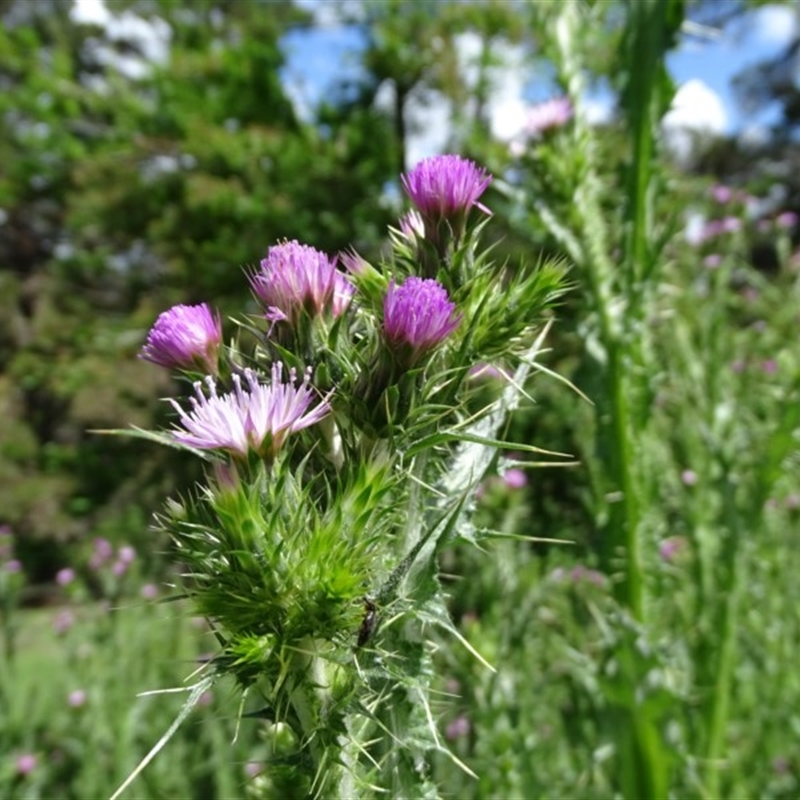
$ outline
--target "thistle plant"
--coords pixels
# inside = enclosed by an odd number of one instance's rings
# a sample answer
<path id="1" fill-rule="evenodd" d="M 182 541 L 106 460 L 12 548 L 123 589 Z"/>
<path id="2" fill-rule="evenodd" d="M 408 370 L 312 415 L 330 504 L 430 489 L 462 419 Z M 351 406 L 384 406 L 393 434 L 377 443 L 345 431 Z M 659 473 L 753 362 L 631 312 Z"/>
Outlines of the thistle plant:
<path id="1" fill-rule="evenodd" d="M 276 243 L 249 279 L 257 310 L 231 322 L 231 345 L 222 348 L 220 330 L 207 306 L 170 309 L 157 320 L 141 356 L 176 371 L 193 385 L 188 399 L 171 398 L 177 419 L 168 431 L 130 432 L 183 450 L 205 462 L 205 480 L 189 495 L 169 501 L 156 523 L 173 541 L 175 558 L 183 568 L 182 595 L 208 620 L 219 647 L 195 675 L 184 708 L 168 732 L 113 797 L 118 797 L 168 740 L 204 692 L 222 677 L 232 678 L 241 693 L 240 725 L 261 725 L 272 755 L 250 790 L 257 797 L 364 797 L 383 791 L 393 797 L 437 796 L 426 765 L 429 754 L 448 750 L 437 729 L 437 704 L 432 696 L 433 654 L 440 641 L 468 645 L 451 621 L 437 575 L 441 550 L 463 540 L 477 545 L 494 534 L 471 524 L 475 489 L 503 447 L 539 455 L 548 452 L 526 443 L 505 444 L 500 436 L 507 417 L 525 395 L 526 378 L 535 371 L 552 306 L 565 287 L 559 263 L 493 264 L 482 241 L 488 209 L 478 202 L 492 178 L 470 161 L 451 155 L 425 160 L 401 179 L 415 208 L 390 235 L 391 253 L 375 266 L 353 251 L 333 258 L 299 242 Z M 490 396 L 469 377 L 481 365 L 495 366 L 504 377 Z"/>

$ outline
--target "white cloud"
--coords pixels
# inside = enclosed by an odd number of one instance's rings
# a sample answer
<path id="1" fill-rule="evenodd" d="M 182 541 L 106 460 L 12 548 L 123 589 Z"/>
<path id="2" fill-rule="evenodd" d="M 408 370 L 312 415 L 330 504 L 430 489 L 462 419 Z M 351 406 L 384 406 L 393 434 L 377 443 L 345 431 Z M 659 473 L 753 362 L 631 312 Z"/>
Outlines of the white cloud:
<path id="1" fill-rule="evenodd" d="M 521 47 L 506 44 L 496 47 L 494 55 L 501 61 L 487 70 L 483 77 L 489 84 L 484 112 L 488 120 L 492 134 L 499 140 L 508 142 L 519 136 L 525 125 L 527 105 L 523 98 L 525 85 L 524 52 Z M 423 158 L 443 152 L 454 135 L 452 103 L 441 92 L 432 91 L 412 93 L 406 108 L 407 137 L 407 166 L 411 167 Z M 468 33 L 458 36 L 456 41 L 461 79 L 467 89 L 473 89 L 479 81 L 479 60 L 482 56 L 483 43 L 477 34 Z M 467 107 L 466 115 L 475 109 Z"/>
<path id="2" fill-rule="evenodd" d="M 787 46 L 795 36 L 798 25 L 798 12 L 787 5 L 769 4 L 753 10 L 747 17 L 744 24 L 747 37 L 759 44 L 780 48 Z"/>
<path id="3" fill-rule="evenodd" d="M 691 79 L 681 86 L 674 97 L 672 105 L 663 122 L 665 129 L 672 130 L 679 129 L 719 135 L 725 132 L 728 126 L 728 115 L 722 102 L 718 95 L 702 81 L 698 79 Z"/>
<path id="4" fill-rule="evenodd" d="M 102 0 L 75 0 L 70 11 L 70 16 L 73 22 L 77 24 L 97 25 L 105 27 L 108 23 L 111 17 L 110 13 Z"/>
<path id="5" fill-rule="evenodd" d="M 411 168 L 423 158 L 442 153 L 451 139 L 452 129 L 452 110 L 450 101 L 439 91 L 415 89 L 408 98 L 405 119 L 407 128 L 406 149 L 406 167 Z"/>
<path id="6" fill-rule="evenodd" d="M 728 125 L 728 116 L 724 106 L 718 95 L 699 79 L 691 79 L 681 86 L 676 94 L 669 112 L 665 115 L 662 124 L 665 145 L 678 161 L 688 167 L 696 148 L 699 137 L 718 136 L 726 132 Z"/>
<path id="7" fill-rule="evenodd" d="M 615 105 L 615 101 L 612 96 L 600 95 L 586 96 L 580 103 L 579 107 L 583 117 L 589 125 L 602 125 L 611 121 L 614 117 Z"/>

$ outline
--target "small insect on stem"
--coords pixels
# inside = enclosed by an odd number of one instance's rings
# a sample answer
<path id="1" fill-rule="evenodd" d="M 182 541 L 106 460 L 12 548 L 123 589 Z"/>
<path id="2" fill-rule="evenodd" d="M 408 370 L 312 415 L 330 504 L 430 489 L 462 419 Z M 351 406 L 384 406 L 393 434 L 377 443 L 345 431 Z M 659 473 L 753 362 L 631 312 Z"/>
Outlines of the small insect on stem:
<path id="1" fill-rule="evenodd" d="M 377 628 L 378 620 L 377 610 L 374 602 L 370 598 L 364 597 L 365 614 L 359 629 L 357 641 L 357 647 L 363 647 L 371 637 Z"/>

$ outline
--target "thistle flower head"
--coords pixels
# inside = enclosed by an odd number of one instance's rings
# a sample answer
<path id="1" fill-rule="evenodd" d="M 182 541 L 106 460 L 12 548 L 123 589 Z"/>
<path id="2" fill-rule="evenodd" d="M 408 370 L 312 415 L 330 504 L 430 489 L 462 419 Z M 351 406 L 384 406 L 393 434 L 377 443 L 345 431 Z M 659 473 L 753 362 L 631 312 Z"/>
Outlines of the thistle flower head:
<path id="1" fill-rule="evenodd" d="M 213 315 L 207 303 L 192 306 L 177 305 L 160 314 L 148 335 L 139 357 L 164 367 L 181 369 L 200 368 L 205 372 L 216 373 L 218 353 L 222 337 L 221 321 L 218 315 Z"/>
<path id="2" fill-rule="evenodd" d="M 391 349 L 402 356 L 402 360 L 407 361 L 407 366 L 413 365 L 424 355 L 437 346 L 455 330 L 460 322 L 462 316 L 456 313 L 454 304 L 449 300 L 446 290 L 435 280 L 410 277 L 399 287 L 392 280 L 384 299 L 384 336 Z"/>
<path id="3" fill-rule="evenodd" d="M 317 394 L 310 385 L 311 369 L 307 369 L 301 384 L 297 386 L 296 369 L 289 370 L 289 381 L 283 382 L 283 365 L 278 361 L 272 365 L 270 384 L 260 383 L 255 373 L 248 369 L 244 370 L 245 388 L 239 375 L 233 375 L 234 391 L 221 395 L 217 393 L 215 380 L 209 376 L 205 379 L 208 395 L 203 392 L 201 381 L 195 384 L 195 398 L 190 398 L 192 409 L 187 413 L 175 400 L 170 401 L 179 414 L 181 426 L 171 432 L 177 442 L 200 449 L 220 449 L 245 458 L 251 450 L 265 457 L 274 457 L 288 436 L 321 420 L 331 409 L 326 399 L 311 408 Z"/>
<path id="4" fill-rule="evenodd" d="M 354 289 L 342 273 L 336 269 L 336 260 L 309 246 L 300 244 L 296 241 L 287 241 L 269 248 L 266 258 L 261 261 L 260 269 L 249 278 L 256 297 L 267 307 L 267 318 L 273 322 L 287 321 L 294 327 L 304 312 L 313 318 L 329 311 L 335 317 L 339 316 L 349 305 Z"/>
<path id="5" fill-rule="evenodd" d="M 407 194 L 425 221 L 437 223 L 442 220 L 462 217 L 474 204 L 487 214 L 492 213 L 477 201 L 492 180 L 491 176 L 472 162 L 455 155 L 439 155 L 422 160 L 408 174 L 401 176 L 401 182 Z"/>
<path id="6" fill-rule="evenodd" d="M 549 130 L 563 126 L 573 117 L 574 111 L 571 101 L 566 97 L 555 97 L 533 106 L 528 110 L 525 128 L 528 135 L 537 137 Z"/>

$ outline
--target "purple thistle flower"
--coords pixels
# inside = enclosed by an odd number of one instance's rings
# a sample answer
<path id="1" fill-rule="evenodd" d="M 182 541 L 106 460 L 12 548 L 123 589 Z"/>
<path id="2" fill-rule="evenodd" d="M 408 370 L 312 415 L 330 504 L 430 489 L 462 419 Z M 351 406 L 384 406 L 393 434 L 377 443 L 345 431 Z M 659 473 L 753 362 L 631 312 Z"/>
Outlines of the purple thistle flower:
<path id="1" fill-rule="evenodd" d="M 425 233 L 424 222 L 420 213 L 412 209 L 399 219 L 399 228 L 404 237 L 413 243 L 418 238 L 424 238 Z"/>
<path id="2" fill-rule="evenodd" d="M 147 583 L 141 587 L 140 593 L 141 597 L 147 600 L 151 600 L 155 599 L 158 595 L 158 588 L 155 584 L 151 583 Z"/>
<path id="3" fill-rule="evenodd" d="M 57 584 L 61 586 L 66 586 L 73 582 L 75 578 L 75 572 L 73 568 L 66 567 L 58 571 L 55 579 Z"/>
<path id="4" fill-rule="evenodd" d="M 164 367 L 181 369 L 198 368 L 211 373 L 216 373 L 218 352 L 222 338 L 221 322 L 218 315 L 214 315 L 207 304 L 203 303 L 195 306 L 177 305 L 162 313 L 158 318 L 148 334 L 147 340 L 138 357 Z"/>
<path id="5" fill-rule="evenodd" d="M 191 398 L 192 410 L 187 414 L 176 401 L 170 400 L 179 414 L 183 429 L 178 428 L 171 433 L 178 442 L 201 449 L 222 449 L 244 457 L 252 450 L 264 456 L 274 456 L 290 433 L 294 433 L 319 421 L 331 410 L 326 398 L 313 409 L 309 409 L 317 394 L 310 385 L 311 369 L 307 369 L 301 386 L 295 386 L 297 376 L 294 367 L 289 372 L 289 381 L 284 383 L 282 379 L 283 364 L 275 362 L 271 370 L 271 384 L 261 384 L 253 371 L 246 369 L 243 374 L 249 388 L 244 388 L 238 375 L 233 376 L 234 392 L 218 395 L 213 377 L 206 378 L 209 396 L 203 393 L 200 382 L 195 383 L 196 398 Z"/>
<path id="6" fill-rule="evenodd" d="M 403 188 L 426 222 L 430 222 L 435 225 L 443 219 L 459 219 L 474 205 L 486 213 L 491 213 L 488 209 L 477 201 L 493 179 L 486 171 L 476 166 L 473 162 L 456 155 L 439 155 L 422 160 L 406 175 L 400 176 Z"/>
<path id="7" fill-rule="evenodd" d="M 717 202 L 721 204 L 726 204 L 732 200 L 734 195 L 733 190 L 729 187 L 721 184 L 717 184 L 710 189 L 711 197 Z"/>
<path id="8" fill-rule="evenodd" d="M 461 321 L 461 315 L 455 313 L 455 304 L 449 301 L 446 290 L 435 280 L 410 277 L 398 288 L 393 279 L 384 298 L 384 335 L 387 342 L 408 368 L 437 346 L 455 330 Z"/>
<path id="9" fill-rule="evenodd" d="M 336 260 L 309 246 L 300 244 L 296 241 L 288 241 L 269 248 L 266 258 L 261 261 L 260 269 L 249 278 L 256 297 L 267 307 L 267 319 L 273 322 L 286 321 L 295 326 L 303 312 L 314 318 L 329 310 L 335 318 L 347 309 L 355 289 L 340 271 L 336 269 Z"/>
<path id="10" fill-rule="evenodd" d="M 574 111 L 571 101 L 566 97 L 555 97 L 533 106 L 528 110 L 525 128 L 528 135 L 537 137 L 549 130 L 562 127 L 573 117 Z"/>
<path id="11" fill-rule="evenodd" d="M 36 756 L 30 753 L 26 753 L 18 756 L 15 764 L 17 773 L 22 776 L 29 774 L 37 767 L 37 760 Z"/>
<path id="12" fill-rule="evenodd" d="M 464 715 L 459 715 L 446 726 L 445 733 L 446 738 L 452 741 L 454 741 L 465 736 L 469 735 L 472 726 L 468 718 Z"/>
<path id="13" fill-rule="evenodd" d="M 79 708 L 85 704 L 87 699 L 86 690 L 78 689 L 71 692 L 68 697 L 68 705 L 73 708 Z"/>
<path id="14" fill-rule="evenodd" d="M 523 488 L 527 485 L 528 481 L 526 473 L 524 471 L 517 468 L 513 468 L 506 470 L 503 476 L 503 482 L 506 487 L 510 489 L 519 489 Z"/>

